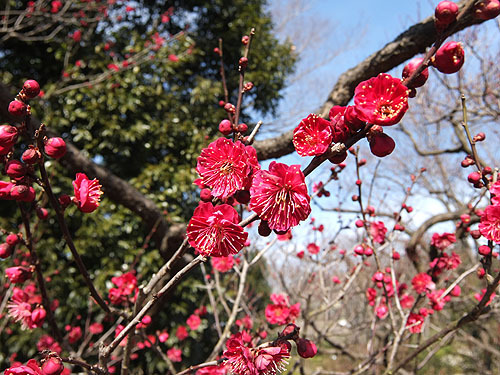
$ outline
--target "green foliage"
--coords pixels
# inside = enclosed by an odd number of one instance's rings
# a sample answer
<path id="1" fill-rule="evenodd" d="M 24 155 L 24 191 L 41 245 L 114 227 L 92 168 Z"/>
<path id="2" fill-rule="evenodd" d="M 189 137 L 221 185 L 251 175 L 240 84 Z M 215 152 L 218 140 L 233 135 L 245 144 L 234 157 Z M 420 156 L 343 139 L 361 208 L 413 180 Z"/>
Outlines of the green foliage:
<path id="1" fill-rule="evenodd" d="M 32 42 L 10 39 L 0 47 L 0 79 L 18 89 L 26 78 L 38 79 L 45 93 L 45 97 L 33 101 L 33 113 L 54 131 L 73 143 L 95 161 L 128 181 L 163 208 L 169 222 L 186 222 L 198 201 L 194 180 L 196 159 L 201 149 L 217 136 L 217 124 L 227 115 L 217 102 L 224 98 L 219 71 L 219 56 L 212 51 L 222 37 L 224 44 L 224 62 L 232 102 L 236 103 L 238 77 L 237 64 L 243 50 L 240 38 L 255 27 L 256 34 L 249 57 L 250 62 L 246 79 L 256 86 L 244 99 L 242 120 L 246 121 L 274 110 L 294 62 L 289 44 L 280 44 L 274 37 L 270 17 L 263 10 L 265 2 L 260 0 L 152 1 L 137 1 L 137 12 L 124 12 L 121 3 L 111 6 L 110 17 L 91 27 L 67 26 L 52 40 Z M 65 214 L 77 246 L 99 290 L 105 294 L 111 277 L 127 270 L 123 265 L 135 264 L 140 280 L 147 280 L 163 262 L 157 250 L 141 250 L 147 230 L 134 214 L 108 200 L 104 194 L 100 208 L 91 215 L 84 215 L 71 206 Z M 36 224 L 37 247 L 46 275 L 51 277 L 49 294 L 61 302 L 56 314 L 61 324 L 83 325 L 88 308 L 88 292 L 59 230 L 55 217 L 51 213 L 50 220 Z M 180 285 L 172 299 L 162 310 L 152 329 L 167 329 L 170 333 L 198 307 L 204 291 L 196 287 L 202 275 L 193 273 L 192 278 Z M 20 335 L 19 325 L 12 325 L 13 334 L 8 338 L 3 332 L 0 347 L 0 365 L 5 366 L 9 353 L 20 352 L 20 360 L 35 354 L 36 335 Z M 56 194 L 72 194 L 71 177 L 58 163 L 51 163 L 49 170 L 52 175 Z M 14 231 L 20 221 L 14 202 L 7 202 L 1 209 L 0 227 Z M 189 349 L 195 339 L 185 342 L 186 353 L 192 353 L 186 365 L 204 359 L 214 338 L 208 332 L 206 349 Z M 172 6 L 174 10 L 169 22 L 159 23 L 160 15 Z M 82 41 L 77 43 L 68 36 L 77 29 L 82 30 Z M 155 33 L 165 38 L 163 45 L 154 48 Z M 145 57 L 123 68 L 123 61 L 137 58 L 142 52 Z M 11 2 L 14 7 L 24 9 L 27 2 Z M 104 319 L 93 309 L 92 321 Z M 151 372 L 158 356 L 141 360 L 152 363 Z M 264 279 L 258 276 L 253 282 L 260 285 Z M 171 54 L 178 56 L 179 61 L 172 61 Z M 119 71 L 109 67 L 115 63 Z"/>

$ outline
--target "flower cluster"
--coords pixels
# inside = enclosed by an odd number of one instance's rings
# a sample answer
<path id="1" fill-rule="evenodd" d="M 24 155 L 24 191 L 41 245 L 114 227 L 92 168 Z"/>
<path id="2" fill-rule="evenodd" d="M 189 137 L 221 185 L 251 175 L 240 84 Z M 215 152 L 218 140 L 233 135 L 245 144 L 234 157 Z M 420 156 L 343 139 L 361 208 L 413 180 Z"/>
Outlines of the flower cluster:
<path id="1" fill-rule="evenodd" d="M 338 143 L 345 143 L 347 139 L 361 129 L 367 123 L 380 127 L 371 129 L 367 135 L 373 155 L 382 157 L 391 153 L 395 146 L 394 140 L 382 132 L 381 126 L 395 125 L 401 120 L 408 108 L 408 89 L 400 80 L 382 72 L 381 74 L 359 84 L 355 89 L 354 106 L 341 107 L 336 105 L 331 109 L 329 114 L 330 122 L 314 114 L 310 114 L 307 118 L 303 119 L 294 131 L 293 142 L 298 155 L 305 156 L 321 155 L 328 151 L 331 142 Z M 348 154 L 344 153 L 330 157 L 330 161 L 337 164 L 344 160 Z"/>
<path id="2" fill-rule="evenodd" d="M 116 276 L 111 279 L 112 283 L 117 286 L 109 289 L 108 297 L 112 304 L 118 305 L 127 303 L 128 302 L 135 302 L 136 294 L 138 290 L 137 283 L 137 279 L 134 273 L 130 272 L 126 272 L 120 276 Z"/>
<path id="3" fill-rule="evenodd" d="M 285 341 L 280 342 L 273 345 L 266 346 L 254 347 L 251 341 L 251 337 L 247 334 L 246 335 L 241 332 L 239 332 L 227 340 L 226 345 L 227 350 L 222 355 L 227 358 L 227 362 L 233 374 L 248 375 L 273 375 L 283 370 L 287 360 L 290 356 L 290 352 L 289 343 Z"/>
<path id="4" fill-rule="evenodd" d="M 273 304 L 268 304 L 265 310 L 265 315 L 267 320 L 270 324 L 274 324 L 283 325 L 295 322 L 295 319 L 299 316 L 300 312 L 300 302 L 290 306 L 289 301 L 289 296 L 282 294 L 271 294 L 270 298 Z"/>
<path id="5" fill-rule="evenodd" d="M 34 284 L 29 284 L 23 289 L 16 287 L 13 289 L 12 296 L 7 306 L 9 311 L 9 316 L 16 321 L 20 321 L 23 329 L 32 329 L 41 327 L 45 320 L 46 312 L 43 306 L 41 305 L 42 301 L 42 296 L 36 293 L 36 288 Z"/>

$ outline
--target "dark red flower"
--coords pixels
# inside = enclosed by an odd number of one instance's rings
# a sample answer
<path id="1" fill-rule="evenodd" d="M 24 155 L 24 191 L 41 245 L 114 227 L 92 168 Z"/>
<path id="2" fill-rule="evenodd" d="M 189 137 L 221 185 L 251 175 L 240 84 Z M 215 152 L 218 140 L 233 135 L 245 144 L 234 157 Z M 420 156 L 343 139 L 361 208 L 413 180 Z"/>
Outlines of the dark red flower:
<path id="1" fill-rule="evenodd" d="M 295 128 L 293 138 L 293 143 L 296 150 L 299 155 L 304 156 L 320 155 L 327 151 L 332 139 L 332 130 L 328 121 L 319 117 L 317 114 L 310 114 L 307 118 L 303 119 L 297 127 Z"/>
<path id="2" fill-rule="evenodd" d="M 394 125 L 400 121 L 408 109 L 408 88 L 402 84 L 400 79 L 394 78 L 386 73 L 382 73 L 377 76 L 362 82 L 356 87 L 355 92 L 354 100 L 358 116 L 364 121 L 378 125 Z"/>
<path id="3" fill-rule="evenodd" d="M 212 196 L 220 198 L 225 198 L 232 195 L 238 190 L 245 190 L 245 187 L 251 183 L 251 174 L 260 168 L 257 160 L 255 148 L 243 145 L 240 141 L 234 142 L 225 138 L 219 138 L 202 151 L 198 158 L 196 170 L 200 176 L 202 183 L 212 189 Z"/>
<path id="4" fill-rule="evenodd" d="M 220 257 L 238 253 L 243 247 L 248 235 L 241 226 L 238 225 L 239 219 L 238 213 L 232 206 L 225 204 L 219 205 L 214 207 L 211 203 L 205 202 L 200 202 L 199 206 L 196 208 L 187 228 L 187 235 L 189 243 L 192 246 L 201 254 L 207 256 L 211 255 Z"/>
<path id="5" fill-rule="evenodd" d="M 260 218 L 267 221 L 270 228 L 279 231 L 286 231 L 308 217 L 311 211 L 310 202 L 304 175 L 300 169 L 299 165 L 286 166 L 288 165 L 279 163 L 272 161 L 269 167 L 269 171 L 259 171 L 254 178 L 251 189 L 251 199 L 249 207 L 260 216 Z"/>

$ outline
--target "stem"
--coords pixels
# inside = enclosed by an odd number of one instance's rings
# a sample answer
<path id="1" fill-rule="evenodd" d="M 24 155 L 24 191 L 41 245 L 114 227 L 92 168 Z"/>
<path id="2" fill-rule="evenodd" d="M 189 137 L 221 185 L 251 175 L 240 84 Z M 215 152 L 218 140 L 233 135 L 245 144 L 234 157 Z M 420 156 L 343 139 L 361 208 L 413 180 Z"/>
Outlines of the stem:
<path id="1" fill-rule="evenodd" d="M 26 246 L 27 246 L 34 264 L 37 281 L 42 297 L 42 303 L 46 312 L 48 321 L 54 335 L 58 341 L 62 344 L 64 343 L 62 334 L 58 327 L 51 308 L 50 300 L 48 295 L 42 270 L 41 269 L 40 261 L 35 251 L 32 239 L 32 234 L 30 228 L 30 224 L 28 214 L 20 202 L 18 204 L 21 214 L 26 236 L 25 241 Z"/>

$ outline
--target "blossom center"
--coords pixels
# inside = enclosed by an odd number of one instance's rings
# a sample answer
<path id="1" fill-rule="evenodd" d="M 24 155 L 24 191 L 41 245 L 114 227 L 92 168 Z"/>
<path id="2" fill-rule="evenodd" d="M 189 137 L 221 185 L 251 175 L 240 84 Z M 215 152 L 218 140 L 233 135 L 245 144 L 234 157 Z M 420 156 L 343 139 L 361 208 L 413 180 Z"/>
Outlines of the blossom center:
<path id="1" fill-rule="evenodd" d="M 233 173 L 233 163 L 230 161 L 225 161 L 220 168 L 220 173 L 223 175 L 229 175 Z"/>

